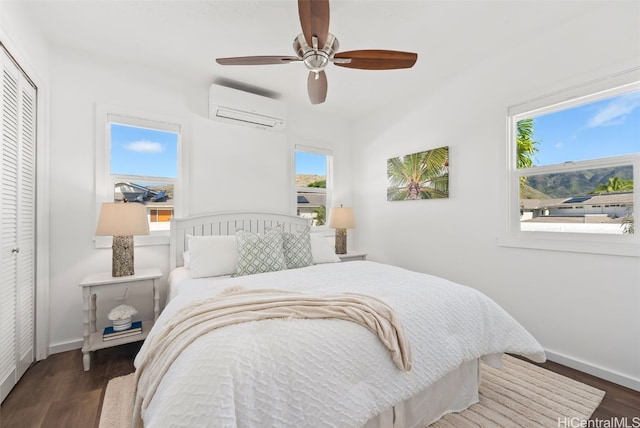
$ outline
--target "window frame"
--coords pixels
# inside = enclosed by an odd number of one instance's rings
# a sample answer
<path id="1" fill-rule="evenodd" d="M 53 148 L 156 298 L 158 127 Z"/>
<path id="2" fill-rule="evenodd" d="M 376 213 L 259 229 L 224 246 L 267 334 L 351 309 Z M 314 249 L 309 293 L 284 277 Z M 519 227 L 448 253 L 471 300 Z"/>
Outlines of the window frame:
<path id="1" fill-rule="evenodd" d="M 153 182 L 174 182 L 174 217 L 182 217 L 188 215 L 186 211 L 187 199 L 184 189 L 184 171 L 188 170 L 186 163 L 185 143 L 187 132 L 186 122 L 183 118 L 163 115 L 124 107 L 96 104 L 95 111 L 96 134 L 95 139 L 96 143 L 95 162 L 96 177 L 95 184 L 95 225 L 97 221 L 102 203 L 113 201 L 114 186 L 116 182 L 133 177 L 132 175 L 111 174 L 110 165 L 110 123 L 116 123 L 129 126 L 135 126 L 178 133 L 177 156 L 177 171 L 176 178 L 135 176 L 137 180 Z M 165 245 L 169 243 L 170 230 L 150 231 L 149 235 L 135 237 L 135 246 L 158 245 Z M 96 248 L 109 248 L 112 244 L 112 237 L 94 236 Z"/>
<path id="2" fill-rule="evenodd" d="M 640 153 L 578 161 L 569 160 L 564 163 L 517 169 L 517 148 L 516 144 L 517 122 L 522 119 L 564 109 L 633 91 L 640 90 L 640 67 L 613 75 L 584 84 L 543 96 L 507 108 L 505 178 L 506 188 L 503 192 L 503 231 L 498 240 L 499 245 L 507 247 L 600 254 L 640 257 L 640 232 L 632 235 L 593 233 L 523 231 L 520 227 L 520 177 L 553 173 L 558 173 L 625 165 L 632 165 L 634 181 L 640 179 Z M 634 192 L 633 199 L 636 222 L 640 218 L 636 207 L 640 207 L 640 190 Z"/>
<path id="3" fill-rule="evenodd" d="M 324 225 L 316 226 L 311 226 L 311 231 L 323 231 L 328 230 L 328 215 L 333 205 L 332 201 L 333 191 L 333 152 L 329 149 L 306 145 L 300 144 L 295 144 L 293 148 L 293 166 L 292 170 L 293 196 L 294 206 L 293 211 L 293 215 L 298 216 L 297 207 L 297 195 L 299 190 L 304 189 L 310 189 L 306 187 L 299 187 L 295 186 L 296 168 L 295 155 L 297 151 L 299 151 L 326 156 L 326 173 L 325 202 L 326 202 L 325 211 L 327 217 Z"/>

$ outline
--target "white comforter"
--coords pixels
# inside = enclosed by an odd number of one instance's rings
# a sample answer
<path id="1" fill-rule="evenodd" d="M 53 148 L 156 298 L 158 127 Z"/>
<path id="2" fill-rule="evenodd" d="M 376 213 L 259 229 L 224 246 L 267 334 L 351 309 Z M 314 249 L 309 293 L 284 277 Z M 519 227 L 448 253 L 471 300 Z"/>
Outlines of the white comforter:
<path id="1" fill-rule="evenodd" d="M 146 427 L 309 427 L 313 426 L 354 427 L 361 425 L 377 414 L 421 391 L 462 363 L 484 356 L 504 352 L 524 355 L 536 361 L 544 361 L 544 351 L 537 341 L 491 299 L 474 290 L 443 279 L 373 262 L 352 262 L 318 265 L 306 268 L 216 281 L 207 286 L 201 281 L 195 282 L 193 291 L 185 291 L 168 303 L 148 337 L 152 337 L 160 326 L 189 301 L 218 293 L 231 285 L 331 294 L 346 292 L 367 294 L 385 301 L 396 313 L 402 323 L 413 353 L 413 368 L 409 373 L 399 370 L 376 335 L 360 325 L 345 320 L 267 320 L 233 325 L 216 330 L 198 339 L 179 356 L 162 380 L 156 393 L 142 416 Z M 136 366 L 150 350 L 144 345 L 136 359 Z"/>

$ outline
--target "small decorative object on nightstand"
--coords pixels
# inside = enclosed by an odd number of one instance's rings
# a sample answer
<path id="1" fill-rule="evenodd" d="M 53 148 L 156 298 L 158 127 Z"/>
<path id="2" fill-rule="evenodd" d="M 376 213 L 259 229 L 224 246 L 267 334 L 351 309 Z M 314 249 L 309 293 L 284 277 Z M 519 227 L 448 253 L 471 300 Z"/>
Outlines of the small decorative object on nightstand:
<path id="1" fill-rule="evenodd" d="M 84 343 L 82 349 L 84 371 L 88 371 L 90 367 L 91 352 L 97 350 L 145 339 L 149 331 L 158 317 L 160 312 L 158 280 L 162 277 L 161 269 L 154 268 L 150 269 L 139 269 L 134 275 L 118 277 L 114 277 L 109 273 L 102 273 L 87 275 L 79 285 L 82 289 L 83 297 L 83 307 Z M 153 320 L 136 321 L 127 329 L 119 332 L 109 330 L 105 332 L 97 330 L 96 317 L 96 295 L 101 288 L 120 289 L 150 285 L 153 289 L 153 307 L 154 315 Z M 125 309 L 128 314 L 133 315 L 130 309 Z"/>
<path id="2" fill-rule="evenodd" d="M 355 228 L 355 221 L 352 207 L 343 207 L 341 206 L 332 208 L 329 219 L 328 227 L 336 229 L 335 236 L 335 252 L 339 255 L 347 253 L 347 229 L 351 229 Z"/>
<path id="3" fill-rule="evenodd" d="M 136 315 L 138 312 L 135 308 L 129 305 L 124 304 L 120 304 L 111 310 L 108 315 L 108 319 L 113 322 L 112 323 L 113 330 L 117 332 L 121 331 L 126 330 L 132 327 L 132 317 Z"/>
<path id="4" fill-rule="evenodd" d="M 338 257 L 340 258 L 341 262 L 352 261 L 362 261 L 366 260 L 367 254 L 368 253 L 356 252 L 348 252 L 345 254 L 339 254 Z"/>

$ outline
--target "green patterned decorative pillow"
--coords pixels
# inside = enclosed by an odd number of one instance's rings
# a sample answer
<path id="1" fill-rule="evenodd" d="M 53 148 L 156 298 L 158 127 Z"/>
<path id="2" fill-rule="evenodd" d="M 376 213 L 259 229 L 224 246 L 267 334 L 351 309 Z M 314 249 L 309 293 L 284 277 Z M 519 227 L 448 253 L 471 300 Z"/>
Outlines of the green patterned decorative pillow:
<path id="1" fill-rule="evenodd" d="M 310 232 L 310 228 L 307 226 L 294 233 L 285 232 L 283 236 L 284 253 L 287 269 L 293 269 L 309 266 L 313 264 L 313 258 L 311 249 Z"/>
<path id="2" fill-rule="evenodd" d="M 287 268 L 283 251 L 283 227 L 276 227 L 268 231 L 261 235 L 243 230 L 236 231 L 238 247 L 238 267 L 236 276 L 241 276 L 267 272 L 283 270 Z"/>

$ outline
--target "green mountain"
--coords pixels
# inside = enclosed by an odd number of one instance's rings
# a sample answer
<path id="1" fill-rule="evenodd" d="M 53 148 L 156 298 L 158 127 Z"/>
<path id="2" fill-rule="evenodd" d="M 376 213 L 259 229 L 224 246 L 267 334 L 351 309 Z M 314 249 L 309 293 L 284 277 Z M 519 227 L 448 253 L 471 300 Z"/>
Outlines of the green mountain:
<path id="1" fill-rule="evenodd" d="M 324 180 L 326 181 L 326 176 L 317 175 L 309 174 L 296 174 L 295 178 L 296 182 L 296 187 L 306 187 L 310 184 L 316 182 L 318 182 Z"/>
<path id="2" fill-rule="evenodd" d="M 627 166 L 600 168 L 580 171 L 546 174 L 527 177 L 526 187 L 530 187 L 524 195 L 525 198 L 541 198 L 540 194 L 543 194 L 550 198 L 558 198 L 585 195 L 593 192 L 601 184 L 607 183 L 609 178 L 618 177 L 622 179 L 633 179 L 633 166 Z"/>

